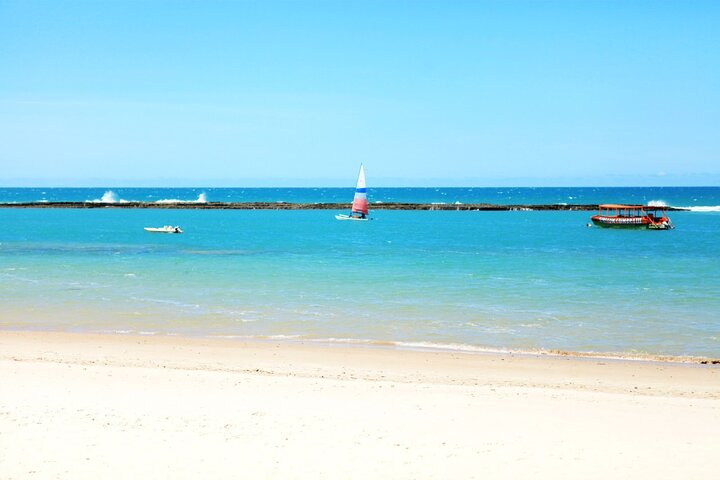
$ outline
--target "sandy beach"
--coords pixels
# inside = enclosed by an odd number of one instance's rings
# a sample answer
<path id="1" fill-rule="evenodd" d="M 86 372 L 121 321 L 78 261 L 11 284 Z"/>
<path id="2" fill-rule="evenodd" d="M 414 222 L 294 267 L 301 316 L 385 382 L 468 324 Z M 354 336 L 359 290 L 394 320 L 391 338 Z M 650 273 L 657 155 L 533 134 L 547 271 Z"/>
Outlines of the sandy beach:
<path id="1" fill-rule="evenodd" d="M 718 366 L 586 358 L 440 352 L 172 337 L 44 333 L 0 332 L 0 479 L 51 478 L 511 478 L 716 478 L 720 467 L 717 434 L 720 430 L 720 370 Z"/>

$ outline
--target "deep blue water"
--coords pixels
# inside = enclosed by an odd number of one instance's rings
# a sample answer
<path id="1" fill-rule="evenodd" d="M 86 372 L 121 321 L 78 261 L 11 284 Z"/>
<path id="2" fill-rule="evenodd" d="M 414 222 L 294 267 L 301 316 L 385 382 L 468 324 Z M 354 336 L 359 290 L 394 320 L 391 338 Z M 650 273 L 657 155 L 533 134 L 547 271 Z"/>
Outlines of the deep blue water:
<path id="1" fill-rule="evenodd" d="M 646 204 L 650 202 L 660 202 L 673 206 L 708 206 L 720 208 L 720 187 L 588 187 L 514 188 L 506 187 L 484 188 L 370 188 L 368 194 L 369 202 L 451 203 L 534 204 L 588 204 L 611 203 Z M 352 187 L 346 188 L 111 188 L 0 188 L 0 203 L 55 201 L 97 201 L 103 199 L 114 201 L 137 201 L 152 202 L 172 200 L 197 201 L 199 197 L 208 201 L 227 202 L 245 202 L 258 201 L 304 203 L 317 203 L 350 202 L 354 191 Z"/>

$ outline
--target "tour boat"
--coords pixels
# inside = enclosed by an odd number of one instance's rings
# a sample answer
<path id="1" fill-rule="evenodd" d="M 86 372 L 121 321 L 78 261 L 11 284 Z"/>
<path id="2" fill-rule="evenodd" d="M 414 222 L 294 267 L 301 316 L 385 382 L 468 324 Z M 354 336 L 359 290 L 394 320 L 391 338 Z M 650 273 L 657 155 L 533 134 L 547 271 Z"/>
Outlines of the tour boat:
<path id="1" fill-rule="evenodd" d="M 171 233 L 176 234 L 183 233 L 179 226 L 174 226 L 176 227 L 166 225 L 162 227 L 145 227 L 144 230 L 148 232 L 157 233 Z"/>
<path id="2" fill-rule="evenodd" d="M 646 206 L 607 204 L 599 205 L 599 210 L 598 214 L 591 217 L 592 222 L 597 226 L 609 228 L 631 228 L 661 230 L 666 230 L 674 228 L 671 221 L 666 215 L 666 207 L 662 206 Z"/>
<path id="3" fill-rule="evenodd" d="M 339 214 L 334 217 L 338 220 L 343 220 L 364 221 L 368 220 L 368 214 L 367 191 L 365 181 L 365 175 L 363 165 L 361 164 L 356 185 L 356 188 L 350 215 Z"/>

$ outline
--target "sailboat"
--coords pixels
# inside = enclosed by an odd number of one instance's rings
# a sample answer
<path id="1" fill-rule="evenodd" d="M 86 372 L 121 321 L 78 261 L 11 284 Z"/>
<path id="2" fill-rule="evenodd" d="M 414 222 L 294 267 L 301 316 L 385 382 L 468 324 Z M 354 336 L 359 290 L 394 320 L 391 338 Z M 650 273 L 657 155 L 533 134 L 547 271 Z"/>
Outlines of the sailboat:
<path id="1" fill-rule="evenodd" d="M 364 221 L 368 220 L 368 208 L 365 179 L 365 175 L 363 165 L 361 164 L 359 172 L 353 201 L 350 215 L 339 214 L 334 217 L 338 220 L 345 220 Z"/>

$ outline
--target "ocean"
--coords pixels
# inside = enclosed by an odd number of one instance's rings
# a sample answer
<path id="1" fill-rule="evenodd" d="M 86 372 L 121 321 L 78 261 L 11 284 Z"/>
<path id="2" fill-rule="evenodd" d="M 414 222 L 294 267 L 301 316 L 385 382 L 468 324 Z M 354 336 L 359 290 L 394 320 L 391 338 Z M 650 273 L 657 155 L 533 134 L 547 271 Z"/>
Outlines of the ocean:
<path id="1" fill-rule="evenodd" d="M 532 204 L 587 204 L 614 203 L 639 204 L 657 203 L 693 209 L 711 209 L 720 210 L 720 187 L 551 187 L 539 188 L 517 187 L 482 188 L 460 187 L 449 188 L 435 187 L 419 188 L 370 188 L 368 196 L 370 203 L 396 202 L 407 203 L 449 203 Z M 351 202 L 353 193 L 353 188 L 91 188 L 0 188 L 0 203 L 58 202 L 130 202 L 134 201 L 166 203 L 173 202 L 275 202 L 298 203 L 334 203 Z"/>
<path id="2" fill-rule="evenodd" d="M 720 187 L 587 188 L 369 188 L 372 222 L 337 222 L 333 211 L 311 210 L 0 209 L 0 329 L 204 336 L 394 345 L 416 348 L 444 348 L 465 351 L 506 350 L 535 352 L 553 350 L 595 353 L 720 357 Z M 219 188 L 135 189 L 1 188 L 0 202 L 90 201 L 200 201 L 351 202 L 353 188 Z M 536 204 L 656 203 L 693 209 L 669 214 L 676 228 L 670 231 L 625 230 L 586 228 L 590 212 L 564 211 L 372 211 L 373 202 Z M 147 234 L 143 226 L 180 225 L 184 235 Z"/>

